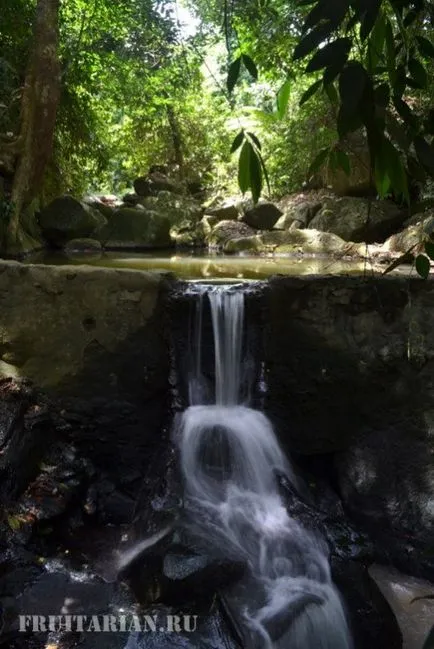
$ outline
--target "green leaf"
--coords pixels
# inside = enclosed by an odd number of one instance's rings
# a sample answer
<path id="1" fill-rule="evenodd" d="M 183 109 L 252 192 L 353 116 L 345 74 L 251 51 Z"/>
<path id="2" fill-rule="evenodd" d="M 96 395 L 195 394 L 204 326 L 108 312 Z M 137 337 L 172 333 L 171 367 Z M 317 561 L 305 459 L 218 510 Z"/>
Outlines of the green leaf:
<path id="1" fill-rule="evenodd" d="M 432 242 L 426 242 L 425 245 L 425 252 L 430 259 L 433 260 L 434 260 L 434 243 Z M 429 596 L 426 596 L 422 599 L 425 599 Z M 434 599 L 434 596 L 431 596 L 432 599 Z"/>
<path id="2" fill-rule="evenodd" d="M 370 43 L 372 50 L 379 61 L 382 56 L 385 44 L 386 36 L 386 21 L 384 16 L 381 12 L 377 18 L 375 25 L 370 37 Z"/>
<path id="3" fill-rule="evenodd" d="M 428 258 L 423 254 L 421 254 L 416 257 L 415 264 L 416 270 L 420 277 L 427 279 L 429 275 L 430 271 L 430 262 Z"/>
<path id="4" fill-rule="evenodd" d="M 238 80 L 240 72 L 241 66 L 241 57 L 239 57 L 233 61 L 229 67 L 227 82 L 227 86 L 229 93 L 233 93 L 232 92 Z"/>
<path id="5" fill-rule="evenodd" d="M 417 36 L 418 49 L 421 55 L 426 58 L 430 58 L 434 59 L 434 45 L 431 41 L 426 38 L 421 36 Z"/>
<path id="6" fill-rule="evenodd" d="M 421 137 L 416 137 L 414 140 L 414 144 L 418 160 L 422 165 L 425 168 L 429 171 L 431 175 L 434 175 L 434 149 L 431 145 L 427 143 L 425 139 Z"/>
<path id="7" fill-rule="evenodd" d="M 250 153 L 250 188 L 252 193 L 252 197 L 255 204 L 257 203 L 261 195 L 263 184 L 262 167 L 260 159 L 256 151 L 251 146 Z"/>
<path id="8" fill-rule="evenodd" d="M 257 148 L 259 150 L 261 150 L 262 146 L 259 140 L 256 135 L 250 132 L 247 132 L 248 137 L 252 140 L 254 144 Z"/>
<path id="9" fill-rule="evenodd" d="M 385 35 L 386 45 L 387 65 L 388 71 L 391 84 L 394 86 L 396 79 L 396 71 L 395 73 L 396 66 L 395 43 L 392 26 L 390 20 L 386 20 Z"/>
<path id="10" fill-rule="evenodd" d="M 308 173 L 309 175 L 310 176 L 316 173 L 321 167 L 329 156 L 330 152 L 329 147 L 322 149 L 316 157 L 310 166 Z"/>
<path id="11" fill-rule="evenodd" d="M 324 89 L 332 105 L 337 105 L 339 102 L 339 97 L 334 83 L 330 83 L 325 86 Z"/>
<path id="12" fill-rule="evenodd" d="M 382 160 L 381 156 L 377 156 L 375 160 L 375 168 L 374 172 L 375 176 L 375 181 L 378 194 L 382 200 L 385 198 L 389 192 L 391 185 L 390 179 L 387 170 L 386 166 Z"/>
<path id="13" fill-rule="evenodd" d="M 281 87 L 277 95 L 277 110 L 279 118 L 282 119 L 284 118 L 287 108 L 291 91 L 291 82 L 288 78 Z"/>
<path id="14" fill-rule="evenodd" d="M 239 158 L 238 173 L 238 180 L 240 191 L 244 194 L 248 191 L 250 184 L 250 172 L 249 168 L 250 162 L 250 152 L 251 146 L 249 142 L 245 141 L 241 150 Z"/>
<path id="15" fill-rule="evenodd" d="M 258 79 L 258 71 L 257 67 L 255 63 L 251 57 L 243 53 L 242 58 L 244 65 L 251 76 L 255 81 Z"/>
<path id="16" fill-rule="evenodd" d="M 393 113 L 389 112 L 386 119 L 387 131 L 391 137 L 398 145 L 401 150 L 408 152 L 410 148 L 411 144 L 410 138 L 408 137 L 405 129 L 402 125 L 396 118 Z"/>
<path id="17" fill-rule="evenodd" d="M 344 107 L 346 114 L 350 114 L 356 111 L 363 97 L 367 81 L 367 73 L 363 66 L 359 63 L 351 60 L 345 67 L 340 75 L 339 86 L 341 101 Z"/>
<path id="18" fill-rule="evenodd" d="M 300 100 L 299 105 L 301 106 L 305 104 L 318 90 L 321 86 L 322 84 L 322 80 L 319 80 L 314 83 L 305 91 Z"/>
<path id="19" fill-rule="evenodd" d="M 317 26 L 299 41 L 294 51 L 293 56 L 294 61 L 304 58 L 320 45 L 323 42 L 327 39 L 334 30 L 334 26 L 330 21 Z"/>
<path id="20" fill-rule="evenodd" d="M 349 176 L 351 172 L 351 167 L 350 160 L 348 156 L 344 151 L 340 150 L 336 150 L 336 160 L 339 167 L 344 171 L 347 176 Z"/>
<path id="21" fill-rule="evenodd" d="M 369 0 L 368 2 L 364 1 L 367 6 L 365 13 L 361 24 L 360 35 L 362 41 L 365 41 L 370 34 L 374 27 L 376 23 L 378 15 L 382 2 L 382 0 Z"/>
<path id="22" fill-rule="evenodd" d="M 385 138 L 383 143 L 382 152 L 386 166 L 387 174 L 390 179 L 392 187 L 396 193 L 402 195 L 409 203 L 408 182 L 406 172 L 399 152 L 389 139 Z"/>
<path id="23" fill-rule="evenodd" d="M 338 39 L 320 49 L 314 56 L 309 63 L 306 69 L 308 73 L 317 71 L 328 66 L 332 66 L 338 62 L 345 61 L 348 57 L 352 42 L 350 38 L 338 38 Z"/>
<path id="24" fill-rule="evenodd" d="M 238 150 L 238 149 L 242 144 L 244 140 L 245 134 L 244 135 L 244 130 L 241 130 L 237 135 L 234 140 L 233 142 L 230 150 L 231 154 Z"/>
<path id="25" fill-rule="evenodd" d="M 426 88 L 428 83 L 428 76 L 426 71 L 423 65 L 415 58 L 411 58 L 408 64 L 408 68 L 412 78 L 416 83 L 419 88 Z"/>

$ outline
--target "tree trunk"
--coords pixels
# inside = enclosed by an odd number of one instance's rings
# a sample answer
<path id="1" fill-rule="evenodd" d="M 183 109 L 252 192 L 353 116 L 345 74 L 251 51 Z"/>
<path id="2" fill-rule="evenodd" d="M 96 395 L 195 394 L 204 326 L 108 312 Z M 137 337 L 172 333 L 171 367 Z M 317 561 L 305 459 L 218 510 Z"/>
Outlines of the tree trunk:
<path id="1" fill-rule="evenodd" d="M 173 106 L 169 104 L 167 107 L 167 114 L 172 137 L 173 144 L 174 148 L 174 158 L 177 165 L 179 169 L 179 176 L 181 180 L 184 178 L 184 159 L 183 152 L 182 139 L 175 113 Z"/>
<path id="2" fill-rule="evenodd" d="M 59 8 L 60 0 L 38 0 L 34 28 L 34 41 L 28 65 L 22 99 L 21 109 L 20 142 L 21 146 L 18 156 L 12 188 L 12 215 L 8 226 L 7 241 L 10 248 L 19 249 L 22 242 L 23 229 L 20 220 L 23 212 L 39 194 L 42 184 L 46 167 L 51 157 L 57 110 L 60 98 L 61 78 L 60 64 L 58 54 L 59 26 Z"/>

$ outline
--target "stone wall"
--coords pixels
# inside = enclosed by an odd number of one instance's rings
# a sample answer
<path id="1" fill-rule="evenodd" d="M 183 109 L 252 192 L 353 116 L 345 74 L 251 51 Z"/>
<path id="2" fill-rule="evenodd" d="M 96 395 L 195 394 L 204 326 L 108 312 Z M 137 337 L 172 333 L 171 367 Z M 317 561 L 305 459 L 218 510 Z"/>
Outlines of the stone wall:
<path id="1" fill-rule="evenodd" d="M 392 554 L 394 543 L 399 541 L 400 562 L 406 556 L 411 564 L 412 551 L 403 551 L 404 544 L 419 547 L 425 559 L 432 562 L 434 555 L 433 535 L 434 529 L 434 282 L 403 278 L 310 277 L 306 278 L 277 278 L 270 282 L 264 306 L 264 342 L 268 384 L 267 410 L 284 444 L 303 462 L 318 466 L 331 477 L 349 512 L 383 537 Z M 403 568 L 414 572 L 416 567 L 404 563 Z"/>
<path id="2" fill-rule="evenodd" d="M 167 433 L 170 392 L 169 384 L 170 356 L 169 334 L 165 319 L 164 298 L 170 283 L 168 277 L 162 274 L 88 267 L 23 265 L 13 262 L 0 262 L 0 371 L 2 375 L 28 379 L 51 400 L 50 410 L 52 425 L 46 424 L 40 435 L 42 457 L 53 440 L 52 429 L 68 443 L 72 442 L 92 461 L 101 476 L 115 485 L 134 498 L 143 481 L 144 473 L 151 460 L 160 450 L 159 440 Z M 11 458 L 11 465 L 20 465 L 20 458 Z"/>

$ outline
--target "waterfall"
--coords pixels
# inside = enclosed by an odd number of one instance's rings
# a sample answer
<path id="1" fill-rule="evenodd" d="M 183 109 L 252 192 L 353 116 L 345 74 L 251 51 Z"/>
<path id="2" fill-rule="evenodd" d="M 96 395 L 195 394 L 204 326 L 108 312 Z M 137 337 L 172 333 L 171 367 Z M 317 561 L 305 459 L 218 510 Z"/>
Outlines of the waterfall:
<path id="1" fill-rule="evenodd" d="M 271 425 L 266 416 L 242 403 L 244 298 L 243 291 L 223 286 L 207 290 L 211 310 L 215 353 L 215 404 L 200 403 L 198 386 L 201 382 L 200 331 L 195 332 L 193 384 L 191 406 L 184 412 L 177 430 L 185 489 L 186 523 L 191 534 L 215 556 L 243 562 L 246 566 L 246 576 L 227 595 L 229 606 L 233 608 L 246 639 L 246 645 L 255 649 L 351 649 L 352 643 L 340 597 L 332 581 L 324 541 L 305 530 L 288 513 L 279 492 L 277 476 L 285 476 L 297 489 L 297 481 L 289 461 L 282 452 Z M 202 326 L 202 315 L 196 318 L 196 326 Z M 201 315 L 204 295 L 200 294 L 200 311 Z"/>

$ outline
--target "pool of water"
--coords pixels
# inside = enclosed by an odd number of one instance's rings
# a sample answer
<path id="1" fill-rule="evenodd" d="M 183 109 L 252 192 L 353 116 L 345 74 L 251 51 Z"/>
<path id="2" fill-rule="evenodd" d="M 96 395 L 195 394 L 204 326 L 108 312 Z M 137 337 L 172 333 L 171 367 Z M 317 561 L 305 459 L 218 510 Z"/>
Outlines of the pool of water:
<path id="1" fill-rule="evenodd" d="M 323 255 L 275 257 L 270 255 L 258 257 L 244 256 L 201 255 L 171 251 L 167 253 L 108 252 L 100 255 L 67 255 L 60 253 L 39 253 L 26 258 L 25 263 L 39 263 L 55 265 L 77 265 L 86 264 L 99 267 L 135 269 L 149 271 L 171 271 L 178 277 L 185 280 L 222 279 L 259 280 L 278 274 L 292 276 L 338 274 L 382 274 L 386 266 L 366 261 L 333 258 Z M 397 272 L 408 273 L 410 268 L 401 267 Z"/>

